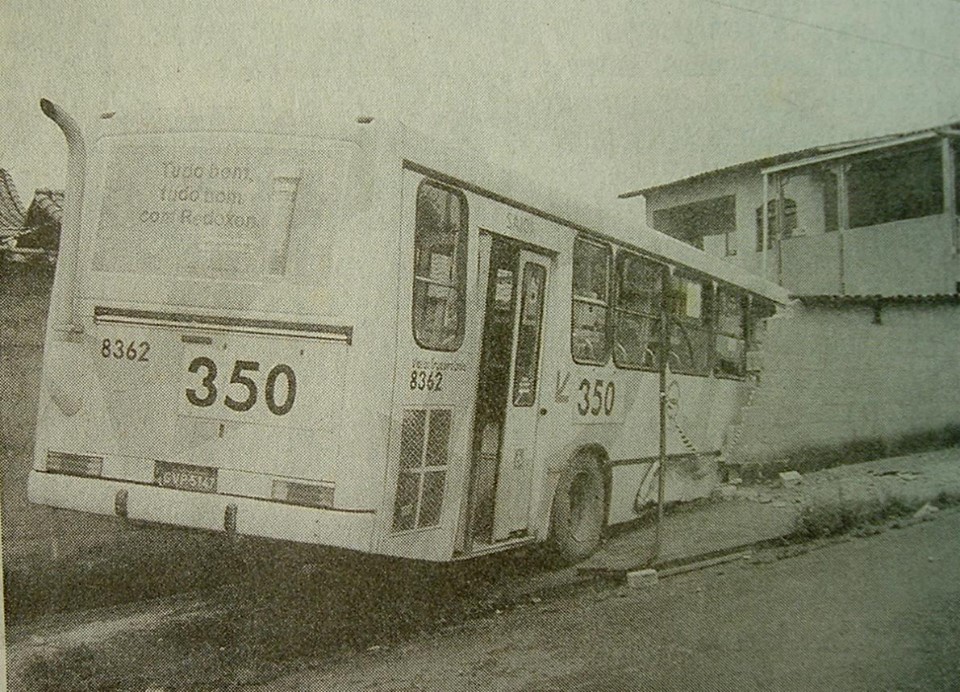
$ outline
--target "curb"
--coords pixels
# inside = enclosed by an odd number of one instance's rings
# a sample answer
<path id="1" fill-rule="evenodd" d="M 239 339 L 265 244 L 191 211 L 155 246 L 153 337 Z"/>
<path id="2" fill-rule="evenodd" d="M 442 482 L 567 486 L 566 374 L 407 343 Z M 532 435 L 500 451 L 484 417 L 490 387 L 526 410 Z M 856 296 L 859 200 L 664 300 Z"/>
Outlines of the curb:
<path id="1" fill-rule="evenodd" d="M 732 561 L 752 551 L 785 545 L 789 534 L 781 535 L 735 545 L 662 561 L 632 563 L 626 567 L 609 568 L 601 567 L 582 567 L 577 569 L 578 575 L 585 577 L 592 576 L 624 581 L 628 573 L 642 569 L 654 569 L 662 576 L 670 576 Z"/>

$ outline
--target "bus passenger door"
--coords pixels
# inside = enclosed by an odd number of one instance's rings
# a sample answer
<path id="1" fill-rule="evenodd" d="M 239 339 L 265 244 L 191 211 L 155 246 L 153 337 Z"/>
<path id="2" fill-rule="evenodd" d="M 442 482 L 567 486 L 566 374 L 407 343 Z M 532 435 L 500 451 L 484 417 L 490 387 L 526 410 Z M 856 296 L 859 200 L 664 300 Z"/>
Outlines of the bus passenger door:
<path id="1" fill-rule="evenodd" d="M 549 258 L 524 250 L 519 253 L 519 291 L 513 337 L 511 378 L 498 471 L 496 505 L 494 516 L 494 540 L 502 540 L 528 528 L 528 521 L 532 473 L 536 448 L 537 422 L 540 416 L 539 391 L 542 329 Z"/>
<path id="2" fill-rule="evenodd" d="M 532 466 L 535 450 L 540 352 L 544 299 L 549 261 L 547 257 L 525 250 L 502 236 L 492 236 L 487 269 L 487 285 L 474 432 L 474 444 L 470 488 L 469 543 L 488 544 L 521 534 L 527 527 Z"/>

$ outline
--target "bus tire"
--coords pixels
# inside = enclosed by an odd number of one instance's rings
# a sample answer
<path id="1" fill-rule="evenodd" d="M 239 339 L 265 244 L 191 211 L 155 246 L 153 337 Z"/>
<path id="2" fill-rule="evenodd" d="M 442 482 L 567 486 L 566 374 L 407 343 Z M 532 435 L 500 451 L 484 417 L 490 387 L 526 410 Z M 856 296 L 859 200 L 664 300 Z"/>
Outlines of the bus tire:
<path id="1" fill-rule="evenodd" d="M 594 553 L 599 547 L 605 521 L 605 481 L 599 465 L 593 456 L 587 453 L 579 453 L 571 461 L 559 479 L 552 504 L 550 542 L 552 549 L 562 561 L 569 564 L 581 561 Z"/>

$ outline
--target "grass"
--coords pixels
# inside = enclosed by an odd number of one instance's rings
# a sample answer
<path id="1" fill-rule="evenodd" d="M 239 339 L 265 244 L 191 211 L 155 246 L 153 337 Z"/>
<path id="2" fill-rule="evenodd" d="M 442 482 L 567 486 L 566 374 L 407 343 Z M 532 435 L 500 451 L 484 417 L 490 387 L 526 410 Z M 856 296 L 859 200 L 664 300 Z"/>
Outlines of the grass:
<path id="1" fill-rule="evenodd" d="M 775 459 L 749 459 L 740 465 L 739 473 L 746 482 L 775 479 L 780 472 L 791 470 L 808 473 L 828 468 L 948 448 L 960 445 L 960 425 L 953 424 L 936 429 L 890 436 L 855 439 L 836 444 L 799 446 Z"/>
<path id="2" fill-rule="evenodd" d="M 828 538 L 866 529 L 878 527 L 894 520 L 910 517 L 922 506 L 928 503 L 918 500 L 908 500 L 895 494 L 864 500 L 845 500 L 841 498 L 833 500 L 823 500 L 804 506 L 798 516 L 793 530 L 788 537 L 792 542 L 800 542 Z M 941 492 L 930 504 L 940 509 L 960 504 L 960 492 Z"/>

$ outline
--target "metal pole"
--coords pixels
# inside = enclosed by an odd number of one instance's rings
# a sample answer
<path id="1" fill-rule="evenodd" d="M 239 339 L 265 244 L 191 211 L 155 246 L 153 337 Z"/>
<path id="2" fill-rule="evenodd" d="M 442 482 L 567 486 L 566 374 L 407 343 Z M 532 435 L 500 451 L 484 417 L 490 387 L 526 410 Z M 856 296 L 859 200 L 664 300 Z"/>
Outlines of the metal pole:
<path id="1" fill-rule="evenodd" d="M 777 191 L 776 214 L 777 259 L 777 283 L 782 286 L 783 285 L 782 272 L 782 249 L 784 237 L 785 221 L 784 196 L 784 181 L 779 173 L 773 175 Z"/>
<path id="2" fill-rule="evenodd" d="M 667 454 L 666 426 L 667 410 L 667 377 L 666 368 L 669 351 L 668 346 L 668 329 L 669 323 L 668 312 L 670 289 L 670 278 L 668 270 L 664 269 L 661 276 L 662 286 L 662 295 L 660 317 L 661 336 L 660 341 L 659 374 L 659 462 L 657 496 L 657 518 L 653 551 L 650 563 L 654 562 L 659 555 L 663 536 L 663 521 L 664 511 L 666 458 Z"/>
<path id="3" fill-rule="evenodd" d="M 764 279 L 768 279 L 767 274 L 767 249 L 769 230 L 767 207 L 768 189 L 768 174 L 763 172 L 762 179 L 762 193 L 763 199 L 761 207 L 762 246 L 761 251 L 762 251 L 761 274 Z"/>
<path id="4" fill-rule="evenodd" d="M 955 153 L 949 137 L 943 137 L 941 147 L 942 172 L 944 192 L 943 206 L 947 221 L 947 225 L 951 232 L 951 239 L 953 243 L 955 253 L 960 247 L 960 238 L 958 238 L 957 211 L 957 180 L 955 164 Z"/>

